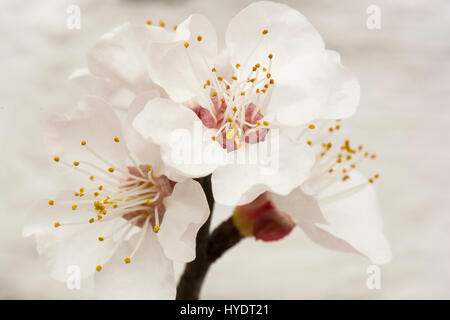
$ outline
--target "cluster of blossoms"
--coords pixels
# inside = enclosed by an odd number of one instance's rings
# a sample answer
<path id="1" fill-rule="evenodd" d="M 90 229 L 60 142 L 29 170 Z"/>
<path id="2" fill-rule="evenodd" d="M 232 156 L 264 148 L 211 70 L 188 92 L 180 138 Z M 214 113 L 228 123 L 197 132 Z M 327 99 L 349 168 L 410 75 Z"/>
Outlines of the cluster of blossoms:
<path id="1" fill-rule="evenodd" d="M 62 167 L 79 172 L 84 177 L 83 184 L 39 203 L 33 210 L 32 222 L 24 228 L 24 235 L 35 235 L 39 253 L 45 259 L 53 277 L 65 282 L 67 266 L 78 265 L 84 278 L 95 274 L 96 287 L 107 296 L 124 294 L 119 288 L 127 288 L 127 297 L 173 298 L 175 294 L 174 262 L 188 262 L 195 259 L 196 234 L 210 214 L 207 199 L 200 184 L 194 179 L 210 175 L 214 199 L 219 203 L 234 207 L 233 220 L 235 227 L 244 235 L 267 241 L 282 239 L 297 225 L 315 242 L 333 249 L 361 254 L 380 264 L 390 261 L 389 245 L 382 232 L 382 224 L 372 184 L 379 174 L 367 179 L 356 170 L 362 161 L 376 157 L 361 146 L 354 146 L 347 140 L 339 144 L 334 135 L 340 128 L 340 120 L 354 114 L 359 102 L 359 84 L 353 75 L 340 64 L 339 54 L 326 49 L 321 37 L 304 16 L 286 5 L 263 1 L 251 4 L 232 19 L 226 32 L 226 47 L 219 50 L 217 36 L 211 23 L 203 16 L 193 15 L 171 30 L 150 23 L 139 26 L 125 24 L 104 35 L 88 53 L 88 68 L 75 72 L 70 78 L 89 92 L 72 114 L 49 118 L 46 134 L 54 162 Z M 253 163 L 236 162 L 236 158 L 258 152 L 267 147 L 276 158 L 276 170 L 268 171 L 264 160 Z M 217 161 L 186 161 L 183 152 L 178 152 L 181 145 L 208 151 Z M 200 127 L 200 138 L 189 144 L 174 132 L 185 132 L 191 138 Z"/>

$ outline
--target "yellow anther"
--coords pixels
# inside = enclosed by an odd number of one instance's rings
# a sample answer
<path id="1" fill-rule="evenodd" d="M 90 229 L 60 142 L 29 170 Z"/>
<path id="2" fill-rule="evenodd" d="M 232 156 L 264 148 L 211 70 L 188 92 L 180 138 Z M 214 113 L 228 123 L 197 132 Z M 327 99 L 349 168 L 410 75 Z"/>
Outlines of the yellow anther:
<path id="1" fill-rule="evenodd" d="M 274 58 L 273 57 L 273 54 L 269 54 L 268 57 L 270 59 Z"/>
<path id="2" fill-rule="evenodd" d="M 261 92 L 265 93 L 267 90 L 266 89 L 262 89 Z"/>
<path id="3" fill-rule="evenodd" d="M 104 238 L 102 237 L 98 237 L 98 239 L 100 242 L 104 241 Z"/>
<path id="4" fill-rule="evenodd" d="M 252 69 L 253 72 L 254 70 L 254 73 L 257 69 L 255 65 Z"/>
<path id="5" fill-rule="evenodd" d="M 97 219 L 100 220 L 102 219 L 102 216 L 101 215 L 97 215 Z"/>
<path id="6" fill-rule="evenodd" d="M 148 171 L 151 171 L 152 167 L 151 165 L 147 165 L 146 167 Z"/>
<path id="7" fill-rule="evenodd" d="M 129 257 L 126 257 L 124 260 L 125 263 L 128 264 L 132 261 L 131 260 Z"/>
<path id="8" fill-rule="evenodd" d="M 80 188 L 79 191 L 81 192 L 85 192 L 85 189 L 84 188 Z"/>
<path id="9" fill-rule="evenodd" d="M 116 136 L 115 135 L 114 140 L 115 142 L 119 142 L 120 141 L 118 137 Z"/>
<path id="10" fill-rule="evenodd" d="M 151 205 L 152 203 L 153 202 L 149 199 L 146 199 L 146 203 L 147 205 Z"/>
<path id="11" fill-rule="evenodd" d="M 329 129 L 329 132 L 332 132 L 334 130 L 333 127 L 329 127 L 328 131 Z"/>
<path id="12" fill-rule="evenodd" d="M 341 129 L 340 128 L 340 125 L 336 125 L 335 128 L 337 130 Z"/>
<path id="13" fill-rule="evenodd" d="M 266 75 L 267 78 L 270 78 L 271 76 L 270 72 L 269 74 L 268 72 Z"/>
<path id="14" fill-rule="evenodd" d="M 112 173 L 113 171 L 114 173 L 114 168 L 110 167 L 112 168 L 108 168 L 108 171 Z"/>
<path id="15" fill-rule="evenodd" d="M 60 161 L 60 157 L 58 156 L 56 156 L 52 159 L 56 162 L 59 162 Z"/>
<path id="16" fill-rule="evenodd" d="M 189 43 L 187 42 L 184 43 L 185 48 L 188 48 L 189 47 Z"/>
<path id="17" fill-rule="evenodd" d="M 259 87 L 257 90 L 256 88 L 256 93 L 259 93 L 260 91 Z"/>
<path id="18" fill-rule="evenodd" d="M 312 144 L 313 143 L 309 140 L 308 139 L 307 144 L 311 146 Z"/>
<path id="19" fill-rule="evenodd" d="M 372 154 L 371 157 L 371 159 L 375 159 L 376 158 L 376 154 Z"/>
<path id="20" fill-rule="evenodd" d="M 230 117 L 228 117 L 227 120 L 227 122 L 231 122 L 229 123 L 233 122 L 233 119 Z"/>
<path id="21" fill-rule="evenodd" d="M 373 178 L 369 178 L 369 182 L 372 183 L 374 182 Z"/>
<path id="22" fill-rule="evenodd" d="M 78 166 L 80 163 L 78 161 L 74 161 L 73 164 L 74 166 Z"/>
<path id="23" fill-rule="evenodd" d="M 235 112 L 237 111 L 237 107 L 235 106 L 231 109 Z"/>
<path id="24" fill-rule="evenodd" d="M 380 175 L 379 174 L 375 174 L 374 177 L 376 179 L 378 179 Z"/>
<path id="25" fill-rule="evenodd" d="M 62 225 L 58 222 L 55 222 L 54 227 L 56 228 Z"/>
<path id="26" fill-rule="evenodd" d="M 97 265 L 96 268 L 96 269 L 99 273 L 102 269 L 102 266 L 101 265 Z"/>
<path id="27" fill-rule="evenodd" d="M 272 79 L 270 79 L 269 83 L 273 85 L 274 84 L 274 80 Z"/>
<path id="28" fill-rule="evenodd" d="M 228 89 L 229 91 L 230 87 L 227 83 L 226 88 L 227 91 Z"/>
<path id="29" fill-rule="evenodd" d="M 76 210 L 77 209 L 77 205 L 75 203 L 72 207 L 72 210 Z"/>
<path id="30" fill-rule="evenodd" d="M 217 96 L 217 92 L 212 92 L 211 95 L 213 97 Z"/>
<path id="31" fill-rule="evenodd" d="M 221 98 L 221 102 L 224 103 L 226 102 L 225 98 Z"/>
<path id="32" fill-rule="evenodd" d="M 263 121 L 264 126 L 269 126 L 269 122 L 265 121 Z"/>
<path id="33" fill-rule="evenodd" d="M 174 31 L 176 31 L 178 26 L 176 25 L 174 25 L 173 28 Z"/>
<path id="34" fill-rule="evenodd" d="M 242 91 L 241 94 L 241 96 L 244 96 L 245 95 L 245 91 Z"/>
<path id="35" fill-rule="evenodd" d="M 363 149 L 363 145 L 359 145 L 358 148 L 359 152 L 360 151 Z"/>
<path id="36" fill-rule="evenodd" d="M 265 84 L 264 87 L 265 88 L 267 89 L 269 86 L 268 84 Z"/>
<path id="37" fill-rule="evenodd" d="M 118 206 L 119 205 L 115 204 L 114 203 L 113 208 L 117 208 Z"/>
<path id="38" fill-rule="evenodd" d="M 89 178 L 91 181 L 94 180 L 94 176 L 90 176 Z"/>
<path id="39" fill-rule="evenodd" d="M 351 168 L 355 168 L 357 166 L 355 164 L 351 164 L 350 166 Z"/>
<path id="40" fill-rule="evenodd" d="M 157 225 L 155 225 L 153 229 L 156 234 L 160 229 L 161 228 Z"/>
<path id="41" fill-rule="evenodd" d="M 94 192 L 93 196 L 94 195 L 96 198 L 99 194 L 99 192 Z"/>
<path id="42" fill-rule="evenodd" d="M 263 35 L 266 35 L 269 31 L 266 29 L 265 28 L 262 32 Z"/>
<path id="43" fill-rule="evenodd" d="M 232 79 L 236 81 L 237 81 L 238 78 L 236 76 L 232 76 Z"/>
<path id="44" fill-rule="evenodd" d="M 226 138 L 228 139 L 232 139 L 234 136 L 236 132 L 234 129 L 230 129 L 232 130 L 228 130 L 226 133 Z"/>
<path id="45" fill-rule="evenodd" d="M 261 122 L 258 121 L 256 125 L 259 127 L 260 125 L 261 127 Z"/>
<path id="46" fill-rule="evenodd" d="M 98 190 L 102 191 L 103 190 L 103 186 L 101 184 L 98 188 Z"/>
<path id="47" fill-rule="evenodd" d="M 152 21 L 151 20 L 147 20 L 147 24 L 150 25 L 152 25 Z"/>
<path id="48" fill-rule="evenodd" d="M 160 19 L 159 24 L 161 27 L 165 27 L 165 23 L 162 19 L 161 21 Z"/>
<path id="49" fill-rule="evenodd" d="M 255 64 L 256 69 L 257 68 L 261 67 L 260 66 L 259 62 L 258 64 Z"/>
<path id="50" fill-rule="evenodd" d="M 263 67 L 263 71 L 266 72 L 267 70 L 267 68 Z"/>
<path id="51" fill-rule="evenodd" d="M 211 70 L 212 72 L 216 72 L 216 68 L 212 68 Z"/>
<path id="52" fill-rule="evenodd" d="M 215 138 L 217 137 L 213 136 L 211 137 L 212 141 L 215 141 L 217 139 Z"/>
<path id="53" fill-rule="evenodd" d="M 350 176 L 347 175 L 343 177 L 342 180 L 345 181 L 348 179 L 350 179 Z"/>
<path id="54" fill-rule="evenodd" d="M 223 81 L 223 77 L 219 76 L 217 78 L 218 81 Z"/>
<path id="55" fill-rule="evenodd" d="M 93 223 L 95 219 L 94 218 L 90 218 L 92 219 L 89 219 L 89 223 Z"/>
<path id="56" fill-rule="evenodd" d="M 81 143 L 81 145 L 84 145 L 82 146 L 86 145 L 86 141 L 84 140 L 82 140 Z"/>
<path id="57" fill-rule="evenodd" d="M 333 168 L 331 168 L 327 171 L 330 173 L 334 172 L 333 171 Z"/>
<path id="58" fill-rule="evenodd" d="M 50 205 L 54 205 L 54 200 L 49 200 L 48 203 Z"/>
<path id="59" fill-rule="evenodd" d="M 200 35 L 197 36 L 197 41 L 201 42 L 200 41 L 202 40 L 202 36 Z"/>

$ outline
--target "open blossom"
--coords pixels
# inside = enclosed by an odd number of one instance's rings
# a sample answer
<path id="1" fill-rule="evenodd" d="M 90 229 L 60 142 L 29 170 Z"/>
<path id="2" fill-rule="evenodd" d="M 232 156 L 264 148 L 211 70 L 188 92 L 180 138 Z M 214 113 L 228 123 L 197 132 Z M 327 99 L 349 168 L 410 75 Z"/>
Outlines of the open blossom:
<path id="1" fill-rule="evenodd" d="M 132 102 L 137 95 L 151 91 L 157 91 L 161 94 L 165 94 L 163 90 L 151 80 L 147 70 L 147 60 L 146 51 L 149 44 L 153 41 L 160 42 L 170 40 L 172 33 L 162 28 L 150 25 L 132 25 L 128 22 L 119 26 L 102 36 L 89 51 L 87 60 L 88 64 L 88 68 L 79 69 L 72 74 L 70 78 L 76 83 L 90 94 L 102 97 L 114 107 L 123 110 L 128 110 Z"/>
<path id="2" fill-rule="evenodd" d="M 173 261 L 189 262 L 195 258 L 195 240 L 197 232 L 209 215 L 209 208 L 203 191 L 199 183 L 191 179 L 176 181 L 160 160 L 158 147 L 142 140 L 130 126 L 131 120 L 127 118 L 123 130 L 119 120 L 110 106 L 100 98 L 89 97 L 84 99 L 73 113 L 67 116 L 53 116 L 48 123 L 48 139 L 55 164 L 79 173 L 83 184 L 71 190 L 68 184 L 54 197 L 39 202 L 32 210 L 29 224 L 23 229 L 24 236 L 35 235 L 39 254 L 45 261 L 53 278 L 62 281 L 67 281 L 67 267 L 74 265 L 80 268 L 82 279 L 94 274 L 97 293 L 100 297 L 155 298 L 175 298 L 175 285 Z M 130 115 L 135 114 L 142 106 L 137 100 L 130 109 Z"/>
<path id="3" fill-rule="evenodd" d="M 305 130 L 300 133 L 299 139 L 304 140 L 313 148 L 316 154 L 316 161 L 311 171 L 311 176 L 299 187 L 294 190 L 288 195 L 284 196 L 271 193 L 265 193 L 249 205 L 236 207 L 233 218 L 235 225 L 243 235 L 252 236 L 265 241 L 277 240 L 289 234 L 293 226 L 297 225 L 315 242 L 330 249 L 361 254 L 378 264 L 388 263 L 391 259 L 391 253 L 389 244 L 382 231 L 383 224 L 373 183 L 379 178 L 379 173 L 367 178 L 357 170 L 363 161 L 376 158 L 375 154 L 370 153 L 364 149 L 362 145 L 353 146 L 349 140 L 337 145 L 331 142 L 333 133 L 340 129 L 340 122 L 330 125 L 328 121 L 324 121 L 313 130 Z M 272 214 L 268 226 L 264 227 L 268 211 Z M 289 215 L 292 220 L 286 219 L 285 214 Z"/>
<path id="4" fill-rule="evenodd" d="M 149 45 L 149 54 L 148 66 L 151 78 L 166 91 L 171 100 L 159 98 L 149 102 L 146 107 L 136 118 L 134 126 L 144 136 L 161 146 L 164 161 L 185 175 L 193 177 L 203 176 L 213 172 L 212 181 L 215 200 L 226 205 L 246 204 L 265 191 L 286 195 L 305 180 L 313 163 L 313 155 L 304 144 L 292 142 L 282 131 L 277 137 L 278 149 L 274 155 L 279 160 L 278 171 L 271 174 L 262 174 L 259 165 L 243 165 L 228 161 L 221 163 L 185 163 L 172 152 L 178 142 L 170 133 L 179 128 L 194 133 L 196 122 L 200 121 L 205 133 L 201 141 L 194 141 L 195 146 L 216 154 L 240 153 L 262 147 L 267 150 L 273 131 L 287 127 L 298 127 L 317 118 L 332 119 L 348 117 L 354 112 L 359 102 L 359 85 L 354 76 L 340 64 L 339 56 L 336 52 L 325 50 L 323 40 L 304 16 L 286 5 L 263 1 L 254 3 L 244 9 L 231 20 L 226 33 L 226 49 L 219 51 L 215 31 L 210 22 L 203 16 L 193 15 L 178 26 L 173 41 L 153 42 Z"/>

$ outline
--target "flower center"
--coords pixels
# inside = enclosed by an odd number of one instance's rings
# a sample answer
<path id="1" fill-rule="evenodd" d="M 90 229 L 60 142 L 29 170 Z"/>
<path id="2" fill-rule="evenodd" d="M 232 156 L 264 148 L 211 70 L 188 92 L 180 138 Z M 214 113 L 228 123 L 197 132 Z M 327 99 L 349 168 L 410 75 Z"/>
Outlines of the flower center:
<path id="1" fill-rule="evenodd" d="M 70 206 L 76 214 L 80 207 L 91 213 L 91 217 L 86 221 L 66 222 L 55 222 L 53 227 L 57 228 L 66 225 L 78 225 L 104 222 L 119 219 L 124 222 L 117 228 L 107 235 L 99 235 L 98 241 L 102 242 L 115 236 L 119 235 L 119 239 L 116 243 L 116 247 L 131 234 L 133 227 L 139 227 L 140 236 L 136 246 L 129 256 L 124 259 L 124 263 L 129 263 L 139 248 L 149 227 L 152 226 L 153 232 L 158 233 L 165 209 L 162 200 L 172 193 L 174 183 L 164 176 L 155 178 L 152 174 L 152 168 L 151 164 L 143 165 L 138 165 L 132 154 L 127 149 L 127 154 L 133 165 L 125 168 L 116 168 L 83 140 L 81 144 L 87 151 L 106 165 L 106 169 L 87 161 L 75 161 L 71 164 L 63 160 L 58 156 L 54 156 L 54 161 L 74 169 L 88 176 L 92 185 L 88 188 L 83 187 L 75 191 L 73 201 L 61 201 L 49 200 L 49 206 Z M 119 143 L 119 138 L 115 136 L 114 141 Z M 102 270 L 101 266 L 97 266 L 97 271 Z"/>
<path id="2" fill-rule="evenodd" d="M 249 68 L 245 62 L 243 66 L 236 64 L 233 69 L 233 76 L 229 77 L 218 74 L 216 67 L 208 66 L 207 59 L 203 59 L 210 71 L 209 78 L 203 84 L 200 96 L 196 104 L 192 108 L 206 127 L 218 130 L 212 138 L 228 151 L 236 150 L 241 147 L 243 143 L 257 143 L 264 140 L 269 128 L 269 122 L 264 119 L 263 106 L 267 105 L 274 82 L 271 73 L 273 54 L 268 54 L 266 64 L 258 63 Z M 263 29 L 262 37 L 267 34 L 269 30 Z M 197 41 L 201 42 L 203 38 L 199 34 Z M 189 43 L 185 42 L 185 47 L 189 50 Z M 193 60 L 188 50 L 188 57 Z M 257 45 L 261 44 L 262 38 Z"/>
<path id="3" fill-rule="evenodd" d="M 318 194 L 329 186 L 340 181 L 344 183 L 351 178 L 350 173 L 363 162 L 368 159 L 376 159 L 376 155 L 365 150 L 362 144 L 356 147 L 352 146 L 350 140 L 345 140 L 344 143 L 336 146 L 331 142 L 333 134 L 341 129 L 340 120 L 336 120 L 335 124 L 330 125 L 329 120 L 317 125 L 311 124 L 301 133 L 299 139 L 307 138 L 306 143 L 312 147 L 316 154 L 316 161 L 311 171 L 311 177 L 308 181 L 306 187 L 316 194 Z M 369 183 L 372 183 L 381 176 L 377 173 L 370 177 L 367 181 L 347 189 L 339 194 L 327 197 L 336 198 L 343 196 L 348 196 L 349 193 L 356 192 Z M 309 132 L 316 131 L 311 135 Z"/>

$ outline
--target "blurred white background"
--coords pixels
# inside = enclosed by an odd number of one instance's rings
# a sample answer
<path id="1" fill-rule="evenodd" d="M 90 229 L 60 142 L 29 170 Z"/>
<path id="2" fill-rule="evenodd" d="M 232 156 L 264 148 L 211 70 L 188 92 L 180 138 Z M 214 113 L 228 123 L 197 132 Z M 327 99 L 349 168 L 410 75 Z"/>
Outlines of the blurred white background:
<path id="1" fill-rule="evenodd" d="M 383 178 L 376 182 L 385 222 L 385 231 L 391 242 L 394 259 L 391 263 L 382 267 L 382 290 L 366 289 L 367 267 L 371 264 L 362 257 L 333 252 L 315 245 L 298 229 L 288 237 L 276 243 L 262 243 L 249 239 L 244 240 L 213 265 L 207 277 L 201 297 L 207 299 L 247 298 L 290 299 L 342 298 L 347 299 L 450 298 L 450 214 L 449 210 L 450 164 L 450 2 L 443 0 L 369 0 L 339 1 L 325 0 L 283 1 L 302 12 L 322 34 L 328 48 L 339 51 L 343 62 L 358 76 L 362 90 L 360 109 L 352 119 L 344 122 L 344 132 L 357 143 L 362 143 L 380 156 L 368 173 L 379 172 Z M 86 66 L 86 52 L 101 35 L 126 21 L 141 23 L 163 19 L 169 28 L 193 13 L 200 13 L 209 17 L 222 37 L 230 18 L 252 1 L 244 0 L 167 0 L 163 1 L 125 0 L 100 1 L 62 0 L 2 0 L 0 7 L 0 86 L 1 148 L 0 169 L 0 299 L 89 298 L 85 290 L 68 290 L 65 286 L 50 279 L 39 262 L 33 238 L 22 239 L 21 228 L 26 222 L 26 210 L 32 201 L 52 193 L 64 181 L 50 168 L 42 137 L 43 122 L 51 112 L 65 112 L 75 106 L 83 92 L 66 79 L 75 68 Z M 70 3 L 81 6 L 81 30 L 66 29 L 66 8 Z M 373 3 L 381 8 L 381 30 L 369 30 L 366 26 L 366 9 Z M 214 218 L 214 226 L 227 216 L 227 208 L 220 208 Z"/>

